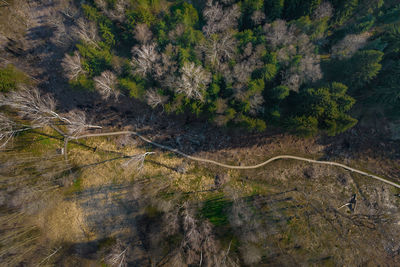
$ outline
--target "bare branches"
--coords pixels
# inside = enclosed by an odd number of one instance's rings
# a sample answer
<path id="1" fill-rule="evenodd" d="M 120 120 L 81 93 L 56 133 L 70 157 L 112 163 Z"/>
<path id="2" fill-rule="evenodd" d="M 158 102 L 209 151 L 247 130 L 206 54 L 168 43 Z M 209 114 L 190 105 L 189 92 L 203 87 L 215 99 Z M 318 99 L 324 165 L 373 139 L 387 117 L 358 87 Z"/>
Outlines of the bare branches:
<path id="1" fill-rule="evenodd" d="M 73 80 L 77 78 L 80 74 L 84 74 L 85 72 L 83 68 L 82 69 L 81 59 L 80 55 L 78 51 L 75 51 L 73 55 L 71 56 L 67 54 L 66 55 L 62 61 L 61 65 L 65 71 L 65 75 L 69 80 Z"/>
<path id="2" fill-rule="evenodd" d="M 340 41 L 335 45 L 332 48 L 332 56 L 336 57 L 340 59 L 346 58 L 350 57 L 366 44 L 368 39 L 371 35 L 368 31 L 364 33 L 358 34 L 350 34 Z"/>
<path id="3" fill-rule="evenodd" d="M 18 131 L 47 126 L 55 125 L 61 123 L 66 124 L 68 130 L 71 135 L 78 135 L 88 128 L 101 128 L 101 127 L 88 124 L 86 121 L 86 116 L 84 112 L 75 110 L 70 112 L 64 116 L 56 112 L 56 102 L 52 96 L 48 95 L 41 95 L 37 88 L 28 88 L 24 87 L 19 90 L 11 92 L 10 94 L 0 99 L 0 106 L 8 106 L 16 110 L 21 117 L 30 121 L 31 125 L 21 127 L 14 129 L 16 125 L 12 123 L 9 119 L 4 116 L 0 117 L 0 123 L 3 129 L 2 132 L 4 135 L 2 139 L 7 138 L 12 138 L 13 132 Z"/>
<path id="4" fill-rule="evenodd" d="M 120 93 L 116 87 L 117 87 L 117 78 L 115 74 L 112 72 L 107 70 L 103 72 L 102 72 L 100 76 L 94 78 L 95 86 L 96 89 L 106 101 L 108 99 L 112 96 L 117 100 L 120 94 Z"/>
<path id="5" fill-rule="evenodd" d="M 332 17 L 334 11 L 332 6 L 330 2 L 322 2 L 314 11 L 312 17 L 314 20 L 318 20 L 326 18 L 328 18 L 328 19 Z"/>
<path id="6" fill-rule="evenodd" d="M 68 132 L 71 135 L 76 136 L 80 134 L 89 128 L 102 128 L 99 126 L 92 125 L 88 123 L 87 122 L 86 113 L 80 110 L 73 110 L 71 111 L 65 115 L 64 119 L 68 122 L 67 126 Z"/>
<path id="7" fill-rule="evenodd" d="M 147 25 L 147 24 L 142 23 L 137 25 L 134 30 L 134 35 L 135 39 L 141 43 L 141 44 L 145 44 L 149 43 L 152 39 L 152 33 Z"/>
<path id="8" fill-rule="evenodd" d="M 287 26 L 286 21 L 280 19 L 275 21 L 271 24 L 267 24 L 264 26 L 264 30 L 266 33 L 265 35 L 267 40 L 274 48 L 281 45 L 286 45 L 293 42 L 294 36 L 294 28 L 290 27 Z"/>
<path id="9" fill-rule="evenodd" d="M 199 100 L 203 100 L 203 91 L 210 82 L 211 81 L 211 77 L 210 73 L 204 70 L 201 66 L 197 66 L 192 62 L 185 62 L 181 70 L 181 75 L 180 79 L 176 83 L 176 92 L 185 94 L 189 98 L 197 99 Z"/>
<path id="10" fill-rule="evenodd" d="M 127 266 L 126 255 L 128 248 L 128 246 L 124 245 L 123 245 L 121 241 L 117 241 L 117 242 L 113 247 L 111 252 L 106 258 L 106 263 L 110 265 L 111 266 L 123 267 Z"/>
<path id="11" fill-rule="evenodd" d="M 4 148 L 8 143 L 14 136 L 16 133 L 16 129 L 15 131 L 16 125 L 16 123 L 11 120 L 7 117 L 2 114 L 0 114 L 0 149 Z"/>
<path id="12" fill-rule="evenodd" d="M 132 167 L 140 171 L 142 170 L 146 156 L 156 153 L 154 152 L 145 152 L 145 153 L 129 156 L 130 159 L 126 162 L 121 165 L 125 168 L 132 168 Z"/>
<path id="13" fill-rule="evenodd" d="M 211 34 L 223 32 L 227 30 L 235 27 L 237 23 L 237 19 L 238 19 L 240 15 L 240 11 L 238 5 L 233 5 L 232 7 L 223 9 L 220 5 L 216 4 L 214 5 L 212 0 L 209 0 L 206 7 L 203 12 L 203 15 L 207 22 L 207 23 L 202 29 L 205 35 L 210 36 Z"/>
<path id="14" fill-rule="evenodd" d="M 116 21 L 123 22 L 125 19 L 125 12 L 129 5 L 130 5 L 129 1 L 125 0 L 118 0 L 114 1 L 114 5 L 111 9 L 108 5 L 109 2 L 108 2 L 104 0 L 95 0 L 96 5 L 99 7 L 106 16 L 113 20 L 118 20 Z"/>
<path id="15" fill-rule="evenodd" d="M 166 96 L 160 95 L 155 89 L 151 89 L 146 92 L 146 96 L 145 96 L 147 104 L 154 108 L 159 105 L 161 106 L 167 101 L 168 97 Z"/>
<path id="16" fill-rule="evenodd" d="M 132 48 L 132 54 L 134 55 L 132 61 L 135 68 L 134 72 L 140 75 L 144 76 L 148 73 L 149 73 L 152 68 L 154 63 L 158 60 L 159 56 L 158 52 L 156 50 L 156 46 L 153 42 L 153 44 L 144 45 L 140 46 L 141 47 L 136 46 Z"/>
<path id="17" fill-rule="evenodd" d="M 28 119 L 34 123 L 41 126 L 48 125 L 51 120 L 61 118 L 55 111 L 56 103 L 54 99 L 48 95 L 44 96 L 41 96 L 37 88 L 30 88 L 22 87 L 19 91 L 14 91 L 7 96 L 0 100 L 0 106 L 9 106 L 17 111 L 19 115 L 23 118 Z"/>
<path id="18" fill-rule="evenodd" d="M 76 37 L 78 39 L 98 47 L 97 43 L 99 39 L 98 36 L 96 24 L 94 22 L 83 19 L 79 19 L 77 22 L 77 26 L 73 28 L 73 33 Z"/>
<path id="19" fill-rule="evenodd" d="M 206 57 L 206 60 L 218 68 L 222 62 L 228 61 L 234 56 L 236 49 L 237 43 L 236 39 L 231 32 L 227 32 L 219 35 L 216 34 L 212 35 L 210 39 L 209 39 L 202 45 L 200 47 Z"/>

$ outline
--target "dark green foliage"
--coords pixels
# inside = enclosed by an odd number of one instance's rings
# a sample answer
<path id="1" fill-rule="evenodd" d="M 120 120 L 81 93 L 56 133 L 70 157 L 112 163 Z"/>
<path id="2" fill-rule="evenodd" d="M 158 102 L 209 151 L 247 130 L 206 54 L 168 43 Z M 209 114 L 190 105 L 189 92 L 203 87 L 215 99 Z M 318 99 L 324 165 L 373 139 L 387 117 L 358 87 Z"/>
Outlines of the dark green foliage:
<path id="1" fill-rule="evenodd" d="M 323 87 L 316 89 L 311 88 L 301 91 L 297 98 L 297 116 L 294 117 L 288 122 L 293 123 L 289 127 L 303 135 L 311 135 L 317 132 L 318 128 L 324 131 L 329 135 L 335 135 L 344 131 L 354 126 L 357 120 L 346 114 L 356 101 L 353 98 L 346 94 L 347 90 L 346 86 L 340 83 L 333 83 L 328 87 Z"/>
<path id="2" fill-rule="evenodd" d="M 206 7 L 204 1 L 189 1 L 137 0 L 131 2 L 131 6 L 126 10 L 124 22 L 114 20 L 92 2 L 81 5 L 86 18 L 96 23 L 101 40 L 96 44 L 80 43 L 78 47 L 84 72 L 72 83 L 75 87 L 93 89 L 93 78 L 106 70 L 113 70 L 118 77 L 118 86 L 125 94 L 149 103 L 149 97 L 155 97 L 155 101 L 167 101 L 162 104 L 165 111 L 210 120 L 221 126 L 238 126 L 252 130 L 263 131 L 267 125 L 284 126 L 302 135 L 312 135 L 322 131 L 330 135 L 339 134 L 357 122 L 348 114 L 355 100 L 346 94 L 348 85 L 351 94 L 366 100 L 369 94 L 376 95 L 378 88 L 383 92 L 378 98 L 397 99 L 397 69 L 390 70 L 400 58 L 400 27 L 397 21 L 400 7 L 391 2 L 363 0 L 331 0 L 332 10 L 323 0 L 247 0 L 219 3 L 225 15 L 231 12 L 233 2 L 238 6 L 237 21 L 228 21 L 218 18 L 207 21 L 209 17 L 202 14 Z M 153 39 L 147 44 L 133 37 L 141 32 L 150 31 Z M 334 46 L 342 41 L 348 48 L 344 54 L 337 53 Z M 145 66 L 146 58 L 139 58 L 142 51 L 153 53 L 149 64 Z M 108 9 L 115 9 L 116 0 L 107 0 Z M 123 65 L 113 60 L 116 56 L 130 62 Z M 369 32 L 367 41 L 359 34 Z M 382 66 L 388 76 L 380 74 Z M 151 88 L 151 94 L 145 92 Z M 158 100 L 156 90 L 160 95 Z"/>
<path id="3" fill-rule="evenodd" d="M 123 90 L 128 92 L 129 96 L 134 98 L 139 99 L 143 97 L 145 91 L 144 86 L 145 86 L 143 81 L 135 81 L 131 79 L 125 78 L 123 78 L 119 80 L 119 85 L 121 88 Z"/>
<path id="4" fill-rule="evenodd" d="M 84 44 L 78 44 L 77 47 L 80 53 L 83 58 L 83 64 L 82 62 L 83 67 L 87 72 L 90 77 L 98 76 L 105 70 L 111 68 L 111 63 L 112 55 L 107 47 L 95 47 L 94 45 Z"/>
<path id="5" fill-rule="evenodd" d="M 295 133 L 302 136 L 307 137 L 315 135 L 318 131 L 318 120 L 315 118 L 311 116 L 307 117 L 303 115 L 303 116 L 294 117 L 289 119 L 287 123 L 289 129 L 293 131 Z"/>
<path id="6" fill-rule="evenodd" d="M 79 90 L 86 90 L 90 91 L 94 90 L 94 81 L 91 79 L 90 79 L 84 75 L 79 75 L 76 80 L 72 80 L 69 82 L 72 87 Z"/>
<path id="7" fill-rule="evenodd" d="M 18 84 L 29 84 L 30 80 L 28 76 L 14 67 L 12 64 L 8 64 L 5 68 L 0 68 L 0 92 L 7 92 L 12 91 L 17 89 Z"/>
<path id="8" fill-rule="evenodd" d="M 276 65 L 274 64 L 266 64 L 264 67 L 263 71 L 265 80 L 268 81 L 272 81 L 275 77 L 277 73 L 278 70 Z"/>
<path id="9" fill-rule="evenodd" d="M 285 0 L 284 4 L 283 17 L 288 20 L 291 20 L 296 19 L 303 16 L 308 16 L 312 14 L 312 11 L 322 2 L 319 0 Z"/>
<path id="10" fill-rule="evenodd" d="M 228 211 L 232 204 L 232 202 L 224 198 L 224 196 L 220 194 L 217 195 L 206 200 L 203 204 L 203 206 L 200 212 L 201 215 L 206 218 L 213 224 L 217 226 L 221 226 L 229 224 L 228 219 Z"/>
<path id="11" fill-rule="evenodd" d="M 351 28 L 350 32 L 355 33 L 361 33 L 370 30 L 372 26 L 373 26 L 375 22 L 375 18 L 373 15 L 369 14 L 361 19 L 351 26 Z"/>
<path id="12" fill-rule="evenodd" d="M 264 0 L 264 8 L 267 18 L 271 21 L 276 20 L 274 19 L 280 18 L 283 11 L 284 5 L 285 0 Z"/>
<path id="13" fill-rule="evenodd" d="M 286 98 L 289 94 L 289 88 L 287 86 L 281 85 L 276 87 L 271 90 L 270 97 L 275 100 L 282 100 Z"/>
<path id="14" fill-rule="evenodd" d="M 266 128 L 266 124 L 263 120 L 243 115 L 241 115 L 237 117 L 236 125 L 237 125 L 240 127 L 242 127 L 251 131 L 256 131 L 260 132 L 265 130 Z"/>
<path id="15" fill-rule="evenodd" d="M 356 53 L 353 57 L 338 64 L 340 76 L 343 78 L 344 83 L 352 87 L 356 88 L 360 88 L 369 82 L 377 76 L 382 66 L 379 62 L 382 60 L 383 54 L 382 52 L 374 50 L 367 50 L 365 51 L 361 51 Z"/>
<path id="16" fill-rule="evenodd" d="M 181 23 L 186 26 L 192 27 L 196 25 L 198 23 L 199 17 L 196 9 L 190 4 L 186 2 L 182 1 L 181 2 L 171 7 L 171 16 L 169 19 L 171 24 L 175 26 L 176 25 L 180 23 Z"/>
<path id="17" fill-rule="evenodd" d="M 334 7 L 336 12 L 335 13 L 334 19 L 336 24 L 341 25 L 347 20 L 350 19 L 358 5 L 359 0 L 333 0 L 332 3 Z"/>

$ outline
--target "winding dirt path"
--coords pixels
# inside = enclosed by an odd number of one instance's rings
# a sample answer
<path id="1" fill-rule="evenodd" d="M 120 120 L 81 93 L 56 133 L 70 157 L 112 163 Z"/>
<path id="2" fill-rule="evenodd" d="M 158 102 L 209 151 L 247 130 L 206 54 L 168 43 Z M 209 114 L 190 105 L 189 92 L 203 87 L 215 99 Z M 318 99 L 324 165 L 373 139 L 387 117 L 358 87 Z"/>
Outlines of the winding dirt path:
<path id="1" fill-rule="evenodd" d="M 291 159 L 306 162 L 318 164 L 328 165 L 340 167 L 352 172 L 367 176 L 385 183 L 393 186 L 400 189 L 400 185 L 379 176 L 362 171 L 340 163 L 329 161 L 320 161 L 297 156 L 287 155 L 279 155 L 269 159 L 265 161 L 255 165 L 245 166 L 239 166 L 226 164 L 218 162 L 213 160 L 207 159 L 191 156 L 171 147 L 167 146 L 154 142 L 138 133 L 133 131 L 119 131 L 113 132 L 99 133 L 89 134 L 73 137 L 68 137 L 68 139 L 74 140 L 92 137 L 110 136 L 117 135 L 134 135 L 138 137 L 145 142 L 162 149 L 170 151 L 180 155 L 184 157 L 195 161 L 207 163 L 230 169 L 236 169 L 240 170 L 249 169 L 254 169 L 262 167 L 274 161 L 281 159 Z"/>

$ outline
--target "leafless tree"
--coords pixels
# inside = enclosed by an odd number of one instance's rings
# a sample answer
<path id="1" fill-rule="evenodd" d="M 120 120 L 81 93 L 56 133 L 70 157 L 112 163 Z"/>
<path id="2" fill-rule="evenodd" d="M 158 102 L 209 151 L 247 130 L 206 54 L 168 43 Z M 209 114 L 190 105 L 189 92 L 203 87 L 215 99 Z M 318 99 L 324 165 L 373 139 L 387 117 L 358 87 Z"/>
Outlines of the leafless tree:
<path id="1" fill-rule="evenodd" d="M 68 112 L 68 113 L 64 115 L 64 121 L 68 122 L 66 126 L 68 131 L 69 135 L 73 136 L 77 136 L 84 132 L 86 129 L 91 128 L 101 128 L 101 127 L 93 125 L 90 124 L 87 120 L 87 118 L 86 113 L 81 110 L 72 110 Z"/>
<path id="2" fill-rule="evenodd" d="M 212 232 L 212 226 L 208 221 L 198 222 L 196 219 L 193 212 L 186 203 L 183 210 L 182 215 L 183 224 L 184 238 L 181 245 L 183 251 L 181 253 L 185 256 L 186 264 L 196 264 L 208 266 L 220 266 L 221 261 L 223 256 L 219 248 L 218 243 L 215 239 Z"/>
<path id="3" fill-rule="evenodd" d="M 291 90 L 294 91 L 298 91 L 300 87 L 301 83 L 301 78 L 299 74 L 294 70 L 295 71 L 291 71 L 294 69 L 288 69 L 284 74 L 282 84 L 286 86 Z"/>
<path id="4" fill-rule="evenodd" d="M 180 71 L 182 76 L 176 82 L 176 92 L 185 94 L 189 98 L 197 99 L 199 100 L 203 100 L 203 90 L 205 90 L 207 85 L 211 82 L 211 76 L 209 72 L 205 70 L 200 66 L 196 66 L 194 62 L 185 62 L 183 66 Z"/>
<path id="5" fill-rule="evenodd" d="M 55 112 L 56 103 L 54 99 L 49 95 L 41 96 L 38 89 L 32 88 L 22 87 L 21 89 L 12 92 L 2 99 L 0 101 L 0 106 L 9 106 L 17 111 L 22 118 L 27 119 L 31 121 L 36 125 L 44 126 L 49 124 L 50 121 L 56 119 L 63 119 L 59 114 Z"/>
<path id="6" fill-rule="evenodd" d="M 300 61 L 299 70 L 300 75 L 303 77 L 303 81 L 308 81 L 315 82 L 321 79 L 323 77 L 320 65 L 320 60 L 318 56 L 309 55 L 305 55 Z"/>
<path id="7" fill-rule="evenodd" d="M 255 11 L 254 11 L 251 17 L 252 20 L 255 25 L 259 25 L 262 24 L 266 17 L 264 13 L 262 11 L 258 10 L 257 10 Z"/>
<path id="8" fill-rule="evenodd" d="M 130 156 L 128 156 L 129 160 L 122 164 L 123 167 L 129 169 L 133 168 L 139 171 L 141 171 L 143 167 L 146 156 L 156 153 L 154 152 L 147 152 L 143 153 L 137 154 Z"/>
<path id="9" fill-rule="evenodd" d="M 173 55 L 177 53 L 177 47 L 176 47 L 171 44 L 170 44 L 166 46 L 165 50 L 160 56 L 160 60 L 159 60 L 154 64 L 152 72 L 153 72 L 153 78 L 157 80 L 162 85 L 166 87 L 167 87 L 173 84 L 173 81 L 178 70 L 178 65 L 176 61 L 173 57 Z"/>
<path id="10" fill-rule="evenodd" d="M 86 20 L 81 18 L 82 19 L 78 19 L 75 27 L 73 27 L 72 32 L 75 37 L 77 40 L 81 40 L 97 47 L 99 47 L 97 43 L 99 39 L 96 25 L 94 22 Z"/>
<path id="11" fill-rule="evenodd" d="M 155 89 L 151 89 L 146 92 L 146 96 L 145 96 L 147 104 L 151 106 L 153 108 L 160 105 L 161 106 L 167 101 L 168 97 L 166 96 L 160 95 Z"/>
<path id="12" fill-rule="evenodd" d="M 250 110 L 249 112 L 254 115 L 255 115 L 262 111 L 263 108 L 264 98 L 261 93 L 257 93 L 251 96 L 250 96 L 249 100 L 250 106 Z"/>
<path id="13" fill-rule="evenodd" d="M 228 8 L 223 9 L 219 4 L 213 4 L 213 0 L 208 0 L 205 8 L 203 12 L 203 15 L 207 22 L 203 29 L 204 34 L 208 36 L 215 33 L 220 33 L 232 28 L 234 28 L 237 24 L 237 20 L 240 15 L 240 11 L 238 6 L 234 5 Z"/>
<path id="14" fill-rule="evenodd" d="M 0 114 L 0 149 L 4 148 L 9 142 L 20 130 L 17 124 L 16 123 L 6 116 L 2 114 Z"/>
<path id="15" fill-rule="evenodd" d="M 237 41 L 232 32 L 227 31 L 227 32 L 218 35 L 216 34 L 211 35 L 210 38 L 205 41 L 204 44 L 200 45 L 200 49 L 202 50 L 206 57 L 207 62 L 211 64 L 220 69 L 220 64 L 229 60 L 234 57 L 237 45 Z"/>
<path id="16" fill-rule="evenodd" d="M 74 40 L 71 27 L 67 26 L 61 14 L 57 16 L 53 16 L 49 18 L 48 22 L 54 29 L 53 34 L 51 38 L 51 41 L 55 44 L 60 47 L 66 48 L 70 46 Z"/>
<path id="17" fill-rule="evenodd" d="M 86 117 L 82 111 L 72 111 L 65 115 L 56 112 L 56 101 L 51 95 L 41 95 L 37 88 L 31 88 L 23 87 L 19 90 L 15 91 L 0 99 L 0 106 L 8 106 L 17 111 L 20 117 L 29 121 L 30 125 L 25 127 L 34 128 L 48 126 L 55 126 L 61 124 L 59 123 L 66 125 L 71 134 L 77 134 L 88 128 L 102 128 L 100 127 L 86 123 Z M 10 122 L 4 124 L 10 126 Z"/>
<path id="18" fill-rule="evenodd" d="M 73 55 L 71 56 L 67 54 L 65 56 L 61 64 L 64 70 L 65 74 L 65 75 L 69 80 L 73 80 L 77 78 L 80 74 L 84 74 L 86 72 L 85 71 L 82 67 L 81 57 L 78 51 L 75 51 Z"/>
<path id="19" fill-rule="evenodd" d="M 178 24 L 177 24 L 175 28 L 168 33 L 168 36 L 171 41 L 176 42 L 180 36 L 181 37 L 183 35 L 186 29 L 186 26 L 184 24 L 180 23 Z"/>
<path id="20" fill-rule="evenodd" d="M 152 33 L 147 25 L 147 24 L 142 23 L 142 24 L 137 24 L 134 30 L 134 36 L 137 41 L 142 44 L 147 44 L 151 41 L 153 37 Z"/>
<path id="21" fill-rule="evenodd" d="M 95 0 L 96 5 L 97 5 L 106 16 L 113 20 L 120 21 L 118 22 L 123 22 L 125 19 L 125 12 L 130 5 L 130 2 L 126 0 L 116 0 L 113 7 L 109 7 L 107 1 L 103 0 Z"/>
<path id="22" fill-rule="evenodd" d="M 106 256 L 105 260 L 108 265 L 115 267 L 124 267 L 128 266 L 127 262 L 127 258 L 126 255 L 129 247 L 125 244 L 118 240 L 114 246 L 112 248 L 111 252 Z"/>
<path id="23" fill-rule="evenodd" d="M 156 44 L 152 43 L 152 44 L 143 45 L 139 47 L 140 46 L 136 46 L 132 48 L 133 59 L 132 60 L 134 67 L 135 67 L 134 72 L 140 75 L 144 76 L 151 71 L 153 66 L 158 59 L 159 59 L 159 55 L 156 49 Z"/>
<path id="24" fill-rule="evenodd" d="M 102 72 L 100 76 L 94 78 L 95 86 L 96 90 L 100 93 L 103 98 L 103 99 L 109 99 L 112 95 L 117 100 L 120 94 L 119 90 L 117 88 L 117 79 L 116 75 L 112 72 L 108 70 L 107 70 L 103 72 Z"/>
<path id="25" fill-rule="evenodd" d="M 312 17 L 314 20 L 318 20 L 326 18 L 331 18 L 333 14 L 333 8 L 330 2 L 322 2 L 314 11 L 312 15 Z"/>
<path id="26" fill-rule="evenodd" d="M 371 35 L 371 33 L 367 32 L 359 34 L 350 34 L 340 41 L 335 45 L 332 48 L 332 56 L 341 59 L 350 57 L 355 53 L 367 43 L 367 41 Z"/>
<path id="27" fill-rule="evenodd" d="M 274 48 L 278 46 L 285 45 L 292 43 L 295 38 L 294 33 L 294 28 L 292 27 L 288 27 L 286 23 L 286 21 L 282 20 L 279 19 L 270 24 L 266 24 L 264 27 L 265 35 L 268 42 Z"/>

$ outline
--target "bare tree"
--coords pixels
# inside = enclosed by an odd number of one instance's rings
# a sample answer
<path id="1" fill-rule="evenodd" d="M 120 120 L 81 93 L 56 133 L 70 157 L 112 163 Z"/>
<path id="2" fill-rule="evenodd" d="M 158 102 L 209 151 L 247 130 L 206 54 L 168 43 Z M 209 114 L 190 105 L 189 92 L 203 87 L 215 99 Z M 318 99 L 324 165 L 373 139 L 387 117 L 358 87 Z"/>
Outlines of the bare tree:
<path id="1" fill-rule="evenodd" d="M 250 110 L 249 112 L 254 115 L 255 115 L 262 111 L 263 110 L 264 98 L 261 93 L 257 93 L 251 96 L 250 96 L 249 100 L 250 106 Z"/>
<path id="2" fill-rule="evenodd" d="M 154 152 L 147 152 L 143 153 L 130 156 L 127 157 L 130 159 L 123 164 L 121 165 L 125 168 L 130 168 L 128 169 L 134 168 L 139 171 L 141 171 L 143 167 L 146 156 L 156 153 Z"/>
<path id="3" fill-rule="evenodd" d="M 355 53 L 367 43 L 367 41 L 371 35 L 371 33 L 367 32 L 359 34 L 351 34 L 347 35 L 347 36 L 332 47 L 332 56 L 341 59 L 350 57 Z"/>
<path id="4" fill-rule="evenodd" d="M 286 45 L 290 43 L 292 43 L 295 38 L 294 33 L 294 28 L 292 27 L 288 27 L 285 20 L 280 20 L 280 19 L 275 21 L 271 24 L 266 24 L 264 27 L 265 35 L 267 40 L 274 48 L 281 45 Z"/>
<path id="5" fill-rule="evenodd" d="M 220 33 L 232 28 L 233 28 L 237 25 L 237 21 L 240 15 L 240 11 L 238 5 L 234 5 L 229 8 L 224 9 L 218 4 L 213 4 L 213 0 L 208 0 L 205 8 L 203 12 L 203 15 L 207 22 L 203 29 L 204 34 L 208 36 L 215 33 Z"/>
<path id="6" fill-rule="evenodd" d="M 77 78 L 80 74 L 84 74 L 86 72 L 85 71 L 82 67 L 81 57 L 78 51 L 75 51 L 73 55 L 71 56 L 67 54 L 65 56 L 61 64 L 65 72 L 65 76 L 70 80 L 73 80 Z"/>
<path id="7" fill-rule="evenodd" d="M 58 46 L 61 47 L 65 48 L 69 47 L 74 40 L 71 27 L 67 26 L 61 14 L 57 16 L 53 16 L 49 18 L 48 22 L 54 29 L 53 34 L 51 38 L 51 41 Z"/>
<path id="8" fill-rule="evenodd" d="M 32 88 L 22 87 L 20 90 L 14 91 L 2 99 L 0 101 L 0 106 L 9 106 L 17 111 L 22 118 L 27 119 L 31 121 L 36 125 L 44 126 L 49 124 L 50 121 L 56 119 L 63 119 L 59 114 L 55 112 L 56 103 L 54 99 L 49 95 L 41 96 L 38 89 Z"/>
<path id="9" fill-rule="evenodd" d="M 102 128 L 96 125 L 92 125 L 87 121 L 87 117 L 85 112 L 81 110 L 71 110 L 71 111 L 64 115 L 64 121 L 68 122 L 66 126 L 68 131 L 69 135 L 73 136 L 77 136 L 84 132 L 86 129 L 91 128 Z"/>
<path id="10" fill-rule="evenodd" d="M 147 44 L 152 40 L 153 36 L 153 35 L 148 26 L 146 26 L 148 25 L 143 23 L 136 25 L 136 26 L 134 30 L 134 36 L 137 41 L 142 44 Z"/>
<path id="11" fill-rule="evenodd" d="M 123 22 L 125 19 L 125 13 L 126 9 L 130 7 L 130 2 L 126 0 L 116 0 L 113 7 L 109 7 L 107 1 L 103 0 L 95 0 L 96 5 L 97 5 L 106 16 L 113 20 L 120 21 L 118 22 Z"/>
<path id="12" fill-rule="evenodd" d="M 310 55 L 306 55 L 300 60 L 299 71 L 300 75 L 303 77 L 303 81 L 308 81 L 315 82 L 321 79 L 322 79 L 322 73 L 320 65 L 320 61 L 319 56 Z"/>
<path id="13" fill-rule="evenodd" d="M 66 125 L 71 134 L 77 134 L 88 128 L 102 128 L 98 126 L 91 125 L 86 122 L 86 117 L 82 111 L 72 111 L 65 115 L 60 114 L 56 112 L 56 101 L 51 95 L 41 95 L 37 88 L 29 88 L 23 87 L 19 90 L 15 91 L 0 99 L 0 106 L 8 106 L 16 110 L 23 119 L 29 120 L 30 125 L 25 127 L 35 128 L 47 126 L 55 126 L 61 124 L 59 123 Z M 4 121 L 4 127 L 6 128 L 11 126 L 10 122 Z"/>
<path id="14" fill-rule="evenodd" d="M 189 98 L 197 99 L 199 100 L 203 100 L 203 90 L 205 90 L 207 85 L 211 82 L 211 76 L 209 72 L 205 70 L 200 66 L 196 66 L 194 62 L 185 62 L 183 66 L 180 71 L 182 76 L 176 82 L 176 92 L 185 94 Z"/>
<path id="15" fill-rule="evenodd" d="M 156 50 L 156 44 L 152 43 L 152 44 L 143 45 L 139 47 L 140 46 L 136 46 L 132 48 L 133 59 L 132 60 L 134 67 L 135 67 L 134 72 L 140 75 L 144 76 L 151 71 L 153 66 L 158 59 L 159 59 L 159 55 L 157 51 Z"/>
<path id="16" fill-rule="evenodd" d="M 13 138 L 17 133 L 22 131 L 32 129 L 29 127 L 21 127 L 16 123 L 9 118 L 3 114 L 0 114 L 0 149 L 4 148 Z"/>
<path id="17" fill-rule="evenodd" d="M 262 24 L 266 17 L 264 13 L 265 12 L 259 11 L 261 10 L 258 10 L 254 11 L 251 17 L 252 20 L 255 25 L 259 25 Z"/>
<path id="18" fill-rule="evenodd" d="M 114 246 L 113 246 L 111 251 L 105 258 L 106 263 L 114 267 L 124 267 L 128 266 L 127 262 L 127 258 L 126 255 L 129 247 L 121 242 L 119 239 Z"/>
<path id="19" fill-rule="evenodd" d="M 145 96 L 147 104 L 149 105 L 153 108 L 160 105 L 161 106 L 167 101 L 168 97 L 166 96 L 160 95 L 155 89 L 151 89 L 147 91 Z"/>
<path id="20" fill-rule="evenodd" d="M 108 70 L 107 70 L 103 72 L 102 72 L 100 76 L 94 78 L 95 86 L 96 90 L 100 93 L 103 98 L 107 100 L 108 99 L 112 96 L 114 96 L 117 100 L 120 94 L 119 90 L 117 88 L 117 79 L 116 75 L 112 72 Z"/>
<path id="21" fill-rule="evenodd" d="M 220 251 L 219 245 L 212 232 L 212 225 L 208 221 L 198 222 L 195 217 L 195 215 L 192 210 L 188 207 L 188 203 L 184 203 L 184 208 L 182 214 L 182 222 L 184 234 L 184 238 L 181 245 L 181 252 L 185 257 L 186 264 L 195 264 L 209 266 L 220 266 L 223 255 Z"/>
<path id="22" fill-rule="evenodd" d="M 234 57 L 237 45 L 237 41 L 231 32 L 225 32 L 227 33 L 217 35 L 217 34 L 212 35 L 209 39 L 206 40 L 204 44 L 200 45 L 200 48 L 206 56 L 206 60 L 211 64 L 217 67 L 217 69 L 220 69 L 220 64 L 229 60 Z"/>
<path id="23" fill-rule="evenodd" d="M 330 2 L 322 2 L 314 11 L 312 15 L 312 17 L 314 20 L 318 20 L 326 18 L 328 18 L 328 19 L 332 17 L 334 10 Z"/>
<path id="24" fill-rule="evenodd" d="M 91 21 L 89 21 L 85 19 L 78 19 L 75 27 L 73 27 L 72 32 L 76 39 L 81 40 L 88 43 L 98 47 L 97 43 L 99 39 L 97 31 L 97 27 L 95 23 Z"/>
<path id="25" fill-rule="evenodd" d="M 301 83 L 301 79 L 300 75 L 294 70 L 293 72 L 293 69 L 288 69 L 284 74 L 282 84 L 286 86 L 291 90 L 294 91 L 298 91 L 300 87 Z"/>

